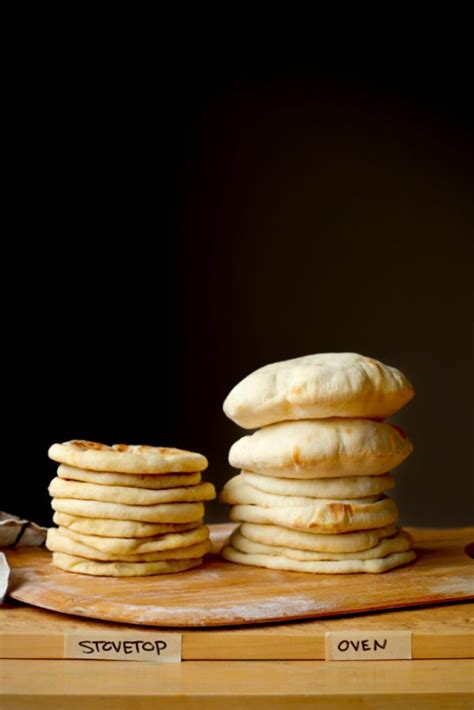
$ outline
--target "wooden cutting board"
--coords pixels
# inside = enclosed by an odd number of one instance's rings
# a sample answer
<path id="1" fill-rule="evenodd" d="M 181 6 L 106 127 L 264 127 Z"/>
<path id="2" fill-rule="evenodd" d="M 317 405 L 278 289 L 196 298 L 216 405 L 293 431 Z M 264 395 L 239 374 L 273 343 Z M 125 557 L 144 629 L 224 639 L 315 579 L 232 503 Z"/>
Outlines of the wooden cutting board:
<path id="1" fill-rule="evenodd" d="M 432 604 L 474 598 L 474 563 L 467 553 L 474 540 L 474 528 L 457 530 L 409 530 L 414 538 L 418 558 L 415 563 L 380 575 L 359 574 L 347 575 L 317 575 L 269 570 L 232 564 L 212 554 L 202 567 L 181 574 L 119 579 L 80 575 L 64 572 L 52 566 L 50 552 L 37 548 L 22 548 L 5 551 L 12 569 L 10 596 L 29 604 L 64 613 L 124 623 L 159 626 L 192 627 L 234 625 L 319 617 Z M 217 546 L 229 533 L 233 525 L 212 526 L 213 539 Z"/>
<path id="2" fill-rule="evenodd" d="M 178 629 L 182 639 L 182 660 L 320 660 L 325 659 L 326 633 L 337 632 L 373 633 L 383 631 L 409 631 L 412 635 L 412 659 L 463 658 L 474 657 L 474 603 L 469 601 L 441 605 L 434 607 L 422 607 L 324 619 L 310 619 L 281 623 L 240 626 Z M 131 631 L 130 625 L 87 619 L 49 611 L 11 601 L 1 608 L 0 642 L 0 659 L 8 658 L 27 659 L 63 659 L 65 637 L 71 634 L 102 633 L 106 639 L 108 635 Z M 163 631 L 155 626 L 138 628 L 140 638 L 154 638 Z M 166 632 L 177 633 L 167 627 Z"/>

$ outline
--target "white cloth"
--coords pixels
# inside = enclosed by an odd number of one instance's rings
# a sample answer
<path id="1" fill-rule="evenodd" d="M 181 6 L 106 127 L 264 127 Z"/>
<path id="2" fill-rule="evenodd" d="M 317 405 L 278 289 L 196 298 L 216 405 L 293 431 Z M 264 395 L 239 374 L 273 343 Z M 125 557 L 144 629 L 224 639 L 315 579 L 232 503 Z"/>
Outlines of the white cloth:
<path id="1" fill-rule="evenodd" d="M 26 520 L 10 514 L 0 511 L 0 547 L 27 546 L 40 546 L 44 544 L 47 532 L 47 528 L 42 527 L 31 521 Z M 7 593 L 10 570 L 7 560 L 4 554 L 0 552 L 0 603 L 2 603 Z"/>

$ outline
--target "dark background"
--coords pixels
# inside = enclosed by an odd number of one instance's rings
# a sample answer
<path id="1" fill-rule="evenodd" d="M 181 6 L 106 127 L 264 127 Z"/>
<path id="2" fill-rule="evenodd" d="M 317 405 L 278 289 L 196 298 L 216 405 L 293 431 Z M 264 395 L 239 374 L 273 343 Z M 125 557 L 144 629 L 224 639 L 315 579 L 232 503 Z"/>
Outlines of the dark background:
<path id="1" fill-rule="evenodd" d="M 396 417 L 415 443 L 415 454 L 398 469 L 397 497 L 403 523 L 436 526 L 469 524 L 473 466 L 472 367 L 473 149 L 471 71 L 467 50 L 383 48 L 364 54 L 356 48 L 344 53 L 296 56 L 281 43 L 277 52 L 225 41 L 212 53 L 182 40 L 173 52 L 128 51 L 127 42 L 76 41 L 71 51 L 67 36 L 53 46 L 46 44 L 26 62 L 8 110 L 21 197 L 17 212 L 16 258 L 11 262 L 19 303 L 7 349 L 19 371 L 5 376 L 17 395 L 9 413 L 13 432 L 3 509 L 47 523 L 51 520 L 47 486 L 56 466 L 46 458 L 49 444 L 73 438 L 176 446 L 200 451 L 210 458 L 208 478 L 220 486 L 232 474 L 227 462 L 228 447 L 242 432 L 225 418 L 221 404 L 229 389 L 248 372 L 269 362 L 315 352 L 359 351 L 402 369 L 415 384 L 417 398 Z M 225 508 L 212 503 L 209 519 L 225 520 Z"/>

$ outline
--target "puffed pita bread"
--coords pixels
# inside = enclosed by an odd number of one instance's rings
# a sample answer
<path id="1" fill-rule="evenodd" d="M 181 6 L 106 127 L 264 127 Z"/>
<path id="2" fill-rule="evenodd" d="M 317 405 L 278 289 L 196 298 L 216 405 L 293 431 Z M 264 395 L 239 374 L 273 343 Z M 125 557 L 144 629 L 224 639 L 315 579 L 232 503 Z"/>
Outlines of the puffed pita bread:
<path id="1" fill-rule="evenodd" d="M 414 396 L 414 389 L 403 373 L 376 360 L 356 353 L 325 353 L 306 356 L 267 365 L 250 374 L 234 387 L 224 402 L 224 411 L 231 420 L 245 428 L 256 428 L 282 421 L 317 418 L 344 417 L 389 418 Z"/>
<path id="2" fill-rule="evenodd" d="M 385 473 L 401 463 L 413 450 L 412 444 L 400 430 L 389 424 L 362 419 L 340 419 L 306 420 L 273 424 L 240 439 L 234 443 L 229 452 L 229 462 L 234 467 L 276 477 L 289 478 L 318 478 L 377 475 Z"/>
<path id="3" fill-rule="evenodd" d="M 380 499 L 380 496 L 371 496 L 357 499 L 353 498 L 347 499 L 334 499 L 314 498 L 298 496 L 278 495 L 265 492 L 248 485 L 241 475 L 231 478 L 225 485 L 220 495 L 219 500 L 223 503 L 234 505 L 254 505 L 266 507 L 274 507 L 278 509 L 300 507 L 308 507 L 321 508 L 324 506 L 331 506 L 335 503 L 355 505 L 373 503 Z"/>
<path id="4" fill-rule="evenodd" d="M 241 475 L 245 483 L 267 493 L 286 496 L 299 496 L 319 498 L 334 498 L 338 499 L 351 498 L 362 498 L 380 494 L 395 487 L 395 479 L 389 473 L 376 476 L 355 476 L 342 478 L 310 479 L 291 479 L 266 476 L 248 471 L 242 471 Z"/>
<path id="5" fill-rule="evenodd" d="M 184 547 L 188 547 L 209 539 L 209 528 L 203 525 L 194 529 L 179 533 L 170 533 L 154 537 L 129 539 L 108 537 L 80 533 L 66 527 L 59 527 L 59 533 L 91 548 L 107 553 L 118 555 L 141 554 L 166 551 Z"/>
<path id="6" fill-rule="evenodd" d="M 174 448 L 137 445 L 116 444 L 109 446 L 100 443 L 81 440 L 72 440 L 67 442 L 54 444 L 49 448 L 48 455 L 52 460 L 79 468 L 90 469 L 94 471 L 119 472 L 133 474 L 153 474 L 203 471 L 208 467 L 207 459 L 200 454 Z"/>
<path id="7" fill-rule="evenodd" d="M 162 574 L 169 574 L 181 572 L 198 566 L 202 564 L 203 558 L 193 559 L 130 563 L 128 562 L 105 562 L 90 560 L 63 553 L 53 553 L 53 564 L 57 567 L 63 570 L 76 573 L 97 576 L 127 577 L 148 576 Z"/>
<path id="8" fill-rule="evenodd" d="M 235 549 L 245 553 L 278 556 L 304 561 L 337 560 L 350 560 L 356 558 L 360 560 L 382 558 L 394 553 L 407 551 L 411 548 L 412 544 L 411 540 L 405 532 L 401 531 L 391 538 L 384 538 L 375 546 L 366 550 L 361 550 L 356 553 L 352 552 L 340 553 L 327 553 L 295 549 L 288 547 L 268 545 L 254 542 L 246 539 L 238 529 L 232 534 L 229 544 Z"/>
<path id="9" fill-rule="evenodd" d="M 239 521 L 263 524 L 274 524 L 299 530 L 313 530 L 319 533 L 343 533 L 358 530 L 366 530 L 386 526 L 396 522 L 398 515 L 398 510 L 394 500 L 384 497 L 377 502 L 366 504 L 347 504 L 340 501 L 328 503 L 313 502 L 313 504 L 305 507 L 270 508 L 254 505 L 236 505 L 231 507 L 229 516 L 232 521 Z"/>
<path id="10" fill-rule="evenodd" d="M 150 506 L 127 505 L 116 503 L 60 498 L 54 498 L 51 503 L 54 510 L 76 516 L 95 518 L 107 518 L 118 520 L 135 521 L 157 523 L 179 523 L 199 521 L 204 517 L 204 506 L 202 502 L 190 503 L 173 503 Z"/>
<path id="11" fill-rule="evenodd" d="M 339 534 L 322 534 L 311 531 L 301 531 L 270 524 L 259 524 L 243 522 L 239 527 L 241 534 L 248 539 L 259 543 L 277 546 L 290 547 L 297 549 L 325 553 L 354 553 L 374 547 L 384 538 L 394 536 L 398 531 L 397 526 L 393 524 L 374 529 L 350 532 Z"/>
<path id="12" fill-rule="evenodd" d="M 390 554 L 380 559 L 372 559 L 364 560 L 360 559 L 329 561 L 303 561 L 269 555 L 244 553 L 236 550 L 231 546 L 225 546 L 221 553 L 224 559 L 234 563 L 280 570 L 321 574 L 379 573 L 387 571 L 408 563 L 414 560 L 416 556 L 412 550 L 404 552 Z"/>
<path id="13" fill-rule="evenodd" d="M 93 471 L 74 467 L 64 464 L 60 464 L 57 471 L 57 476 L 63 479 L 81 481 L 95 484 L 113 486 L 138 487 L 148 489 L 155 489 L 174 488 L 195 485 L 201 482 L 201 473 L 197 472 L 176 474 L 136 474 L 114 473 Z"/>
<path id="14" fill-rule="evenodd" d="M 53 521 L 56 525 L 66 527 L 71 530 L 80 533 L 112 538 L 150 538 L 159 535 L 170 533 L 176 533 L 194 529 L 202 525 L 202 518 L 189 523 L 151 523 L 127 520 L 109 519 L 79 516 L 58 511 L 53 514 Z"/>
<path id="15" fill-rule="evenodd" d="M 149 506 L 167 503 L 205 501 L 214 499 L 216 494 L 213 484 L 207 482 L 188 487 L 155 490 L 151 490 L 134 487 L 106 486 L 77 481 L 71 481 L 56 477 L 51 481 L 48 491 L 53 498 L 71 498 L 83 500 L 101 501 L 128 505 Z"/>
<path id="16" fill-rule="evenodd" d="M 241 478 L 247 485 L 267 493 L 286 496 L 299 496 L 317 498 L 333 498 L 337 499 L 358 498 L 364 498 L 378 495 L 395 487 L 395 479 L 389 474 L 384 474 L 377 476 L 355 476 L 342 478 L 292 479 L 273 477 L 258 474 L 248 471 L 241 471 Z"/>
<path id="17" fill-rule="evenodd" d="M 59 529 L 51 528 L 47 532 L 46 546 L 50 551 L 64 553 L 83 558 L 108 562 L 112 561 L 123 562 L 155 562 L 160 560 L 181 559 L 194 559 L 203 556 L 211 550 L 211 544 L 209 540 L 205 540 L 187 547 L 182 547 L 174 549 L 137 554 L 118 555 L 108 552 L 104 552 L 86 545 L 66 536 L 62 535 Z"/>

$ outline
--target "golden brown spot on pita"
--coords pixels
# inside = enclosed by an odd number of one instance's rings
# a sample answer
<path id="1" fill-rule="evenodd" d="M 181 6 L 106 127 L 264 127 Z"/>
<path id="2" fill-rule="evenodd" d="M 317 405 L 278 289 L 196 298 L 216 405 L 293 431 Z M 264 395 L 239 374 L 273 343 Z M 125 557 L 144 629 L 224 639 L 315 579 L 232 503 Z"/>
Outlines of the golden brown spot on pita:
<path id="1" fill-rule="evenodd" d="M 304 387 L 302 386 L 297 386 L 292 388 L 291 393 L 292 395 L 297 396 L 302 394 L 304 390 Z"/>
<path id="2" fill-rule="evenodd" d="M 66 443 L 76 448 L 81 449 L 106 450 L 110 450 L 111 447 L 101 443 L 84 440 L 72 440 Z"/>
<path id="3" fill-rule="evenodd" d="M 182 450 L 177 449 L 168 447 L 157 447 L 149 445 L 137 445 L 115 444 L 112 449 L 119 452 L 127 453 L 144 454 L 148 453 L 164 455 L 171 455 L 183 453 Z"/>
<path id="4" fill-rule="evenodd" d="M 327 508 L 330 515 L 335 517 L 337 519 L 343 518 L 346 515 L 352 513 L 352 508 L 350 504 L 339 503 L 335 502 L 337 503 L 332 503 L 328 504 Z"/>
<path id="5" fill-rule="evenodd" d="M 300 465 L 304 462 L 303 461 L 301 457 L 301 451 L 299 447 L 295 446 L 293 449 L 293 460 L 296 464 Z"/>

